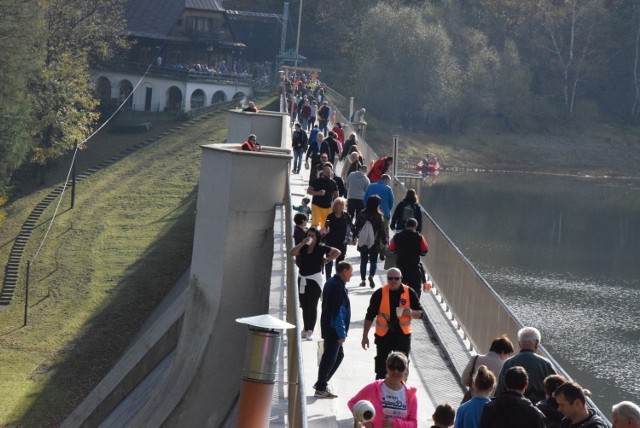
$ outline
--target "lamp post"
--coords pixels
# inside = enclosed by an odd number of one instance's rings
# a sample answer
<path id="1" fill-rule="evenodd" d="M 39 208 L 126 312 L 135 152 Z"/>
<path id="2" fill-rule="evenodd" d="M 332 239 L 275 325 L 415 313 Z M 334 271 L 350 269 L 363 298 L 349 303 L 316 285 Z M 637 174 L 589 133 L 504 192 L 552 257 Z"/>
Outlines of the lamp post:
<path id="1" fill-rule="evenodd" d="M 302 14 L 303 0 L 300 0 L 299 13 L 296 44 L 296 54 L 294 63 L 294 67 L 298 67 L 299 47 L 300 36 L 301 26 L 301 20 Z M 297 73 L 297 69 L 295 72 Z"/>
<path id="2" fill-rule="evenodd" d="M 282 331 L 296 326 L 268 315 L 256 316 L 236 319 L 237 323 L 249 325 L 249 333 L 242 372 L 242 382 L 238 409 L 237 428 L 251 427 L 256 428 L 268 428 L 270 415 L 274 384 L 276 379 L 277 358 L 282 338 Z"/>

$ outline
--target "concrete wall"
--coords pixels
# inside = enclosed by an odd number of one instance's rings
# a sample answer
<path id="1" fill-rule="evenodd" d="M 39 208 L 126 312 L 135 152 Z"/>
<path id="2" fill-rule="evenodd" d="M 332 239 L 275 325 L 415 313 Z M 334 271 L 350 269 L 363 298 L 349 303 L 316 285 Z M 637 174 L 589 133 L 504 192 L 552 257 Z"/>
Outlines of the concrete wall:
<path id="1" fill-rule="evenodd" d="M 238 110 L 230 110 L 227 118 L 228 124 L 228 137 L 227 142 L 231 144 L 242 144 L 250 134 L 256 134 L 258 143 L 264 146 L 278 147 L 287 148 L 291 148 L 291 135 L 290 116 L 285 113 L 266 111 L 261 111 L 258 113 L 245 112 Z"/>
<path id="2" fill-rule="evenodd" d="M 201 170 L 192 260 L 188 289 L 175 294 L 166 311 L 142 332 L 123 357 L 80 406 L 67 419 L 62 426 L 220 426 L 231 410 L 238 397 L 248 328 L 235 322 L 237 318 L 266 314 L 269 310 L 270 279 L 273 257 L 275 207 L 284 203 L 291 153 L 289 149 L 266 147 L 260 152 L 241 152 L 238 145 L 216 144 L 202 146 Z M 291 139 L 287 120 L 281 114 L 261 113 L 242 116 L 260 121 L 259 129 L 278 129 L 283 133 L 276 139 L 285 147 Z"/>
<path id="3" fill-rule="evenodd" d="M 282 203 L 285 195 L 286 177 L 291 157 L 287 149 L 267 148 L 261 152 L 243 152 L 233 145 L 203 145 L 191 274 L 190 292 L 175 360 L 162 384 L 155 389 L 149 402 L 126 424 L 136 426 L 219 426 L 239 394 L 241 370 L 247 333 L 246 327 L 235 322 L 236 318 L 268 313 L 268 306 L 273 240 L 274 207 Z"/>
<path id="4" fill-rule="evenodd" d="M 225 94 L 225 101 L 229 101 L 235 97 L 240 96 L 239 102 L 244 98 L 251 97 L 253 93 L 251 85 L 245 84 L 225 84 L 194 80 L 176 80 L 168 78 L 147 76 L 134 91 L 131 102 L 133 110 L 140 111 L 145 111 L 146 88 L 151 88 L 152 92 L 151 107 L 151 112 L 163 111 L 168 104 L 169 94 L 169 88 L 174 87 L 178 88 L 182 95 L 181 107 L 183 111 L 191 110 L 191 97 L 195 91 L 202 90 L 205 94 L 203 107 L 211 106 L 214 93 L 221 91 Z M 90 77 L 94 88 L 98 79 L 105 78 L 109 80 L 111 88 L 111 98 L 121 100 L 120 82 L 129 81 L 134 88 L 142 75 L 137 74 L 118 72 L 99 72 Z"/>

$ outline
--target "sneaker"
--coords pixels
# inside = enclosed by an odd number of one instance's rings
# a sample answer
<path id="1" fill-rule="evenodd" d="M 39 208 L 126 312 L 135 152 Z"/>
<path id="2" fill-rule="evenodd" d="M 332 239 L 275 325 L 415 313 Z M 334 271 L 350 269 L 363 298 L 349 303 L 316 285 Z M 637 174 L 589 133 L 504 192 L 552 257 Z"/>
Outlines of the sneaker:
<path id="1" fill-rule="evenodd" d="M 366 281 L 364 280 L 362 280 L 360 284 L 360 287 L 365 287 L 366 285 Z"/>
<path id="2" fill-rule="evenodd" d="M 301 337 L 302 339 L 306 339 L 307 337 L 307 332 L 308 331 L 305 330 L 301 331 Z"/>
<path id="3" fill-rule="evenodd" d="M 306 340 L 308 341 L 312 341 L 313 339 L 313 331 L 311 330 L 307 330 L 306 333 Z"/>
<path id="4" fill-rule="evenodd" d="M 369 284 L 370 288 L 375 288 L 375 285 L 373 277 L 369 277 L 368 280 L 369 278 Z"/>
<path id="5" fill-rule="evenodd" d="M 337 395 L 332 393 L 330 390 L 327 389 L 323 391 L 319 390 L 316 390 L 314 396 L 314 397 L 319 398 L 335 398 L 339 397 Z"/>

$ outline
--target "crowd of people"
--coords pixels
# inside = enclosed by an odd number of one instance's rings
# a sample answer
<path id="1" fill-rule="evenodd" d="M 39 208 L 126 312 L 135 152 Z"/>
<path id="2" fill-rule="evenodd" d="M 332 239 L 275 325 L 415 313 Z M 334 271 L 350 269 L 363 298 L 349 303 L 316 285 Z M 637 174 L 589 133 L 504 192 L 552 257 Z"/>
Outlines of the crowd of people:
<path id="1" fill-rule="evenodd" d="M 330 112 L 309 122 L 296 122 L 292 136 L 293 153 L 292 174 L 300 174 L 303 161 L 309 172 L 307 194 L 294 217 L 294 247 L 291 251 L 299 270 L 299 294 L 304 326 L 300 336 L 305 340 L 313 340 L 318 316 L 318 304 L 322 296 L 319 331 L 324 344 L 313 393 L 316 398 L 329 399 L 337 397 L 328 384 L 345 357 L 343 346 L 348 334 L 351 320 L 351 306 L 347 286 L 353 275 L 353 265 L 345 259 L 347 246 L 354 245 L 360 254 L 360 286 L 373 288 L 363 323 L 362 349 L 369 349 L 371 329 L 376 350 L 373 371 L 376 377 L 347 402 L 349 409 L 354 410 L 364 400 L 373 407 L 370 419 L 357 419 L 366 427 L 418 427 L 418 401 L 415 388 L 408 383 L 412 320 L 422 318 L 425 312 L 420 302 L 421 292 L 426 289 L 427 277 L 420 258 L 427 254 L 429 247 L 422 230 L 422 209 L 415 190 L 409 189 L 402 201 L 395 205 L 388 171 L 394 160 L 388 155 L 367 163 L 358 148 L 358 134 L 350 134 L 345 141 L 341 124 L 332 122 Z M 518 333 L 519 352 L 514 355 L 515 348 L 507 336 L 499 336 L 492 341 L 488 354 L 472 357 L 460 377 L 468 390 L 457 409 L 446 403 L 439 405 L 432 416 L 434 427 L 477 428 L 527 427 L 604 428 L 609 426 L 588 404 L 589 391 L 558 374 L 549 360 L 538 353 L 541 341 L 541 333 L 535 327 L 524 327 Z M 640 428 L 640 407 L 630 402 L 622 402 L 612 408 L 613 427 Z M 376 287 L 377 262 L 392 254 L 395 260 L 386 271 L 386 282 Z M 292 97 L 301 86 L 291 83 Z M 336 163 L 341 165 L 341 175 L 335 172 Z M 306 91 L 300 91 L 304 106 Z"/>

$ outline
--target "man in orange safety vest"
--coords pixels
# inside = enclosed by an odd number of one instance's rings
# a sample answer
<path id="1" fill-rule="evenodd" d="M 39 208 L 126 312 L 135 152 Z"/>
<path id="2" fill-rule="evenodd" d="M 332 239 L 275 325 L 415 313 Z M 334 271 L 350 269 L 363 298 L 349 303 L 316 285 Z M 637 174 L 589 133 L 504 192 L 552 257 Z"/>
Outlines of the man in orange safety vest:
<path id="1" fill-rule="evenodd" d="M 408 356 L 410 351 L 411 335 L 411 320 L 422 318 L 423 310 L 418 297 L 414 290 L 401 282 L 401 271 L 396 268 L 390 268 L 387 273 L 387 283 L 372 294 L 365 318 L 362 342 L 362 346 L 366 351 L 369 347 L 369 341 L 368 334 L 375 321 L 374 343 L 376 344 L 375 370 L 377 379 L 384 379 L 386 375 L 386 358 L 392 350 L 403 352 Z"/>

